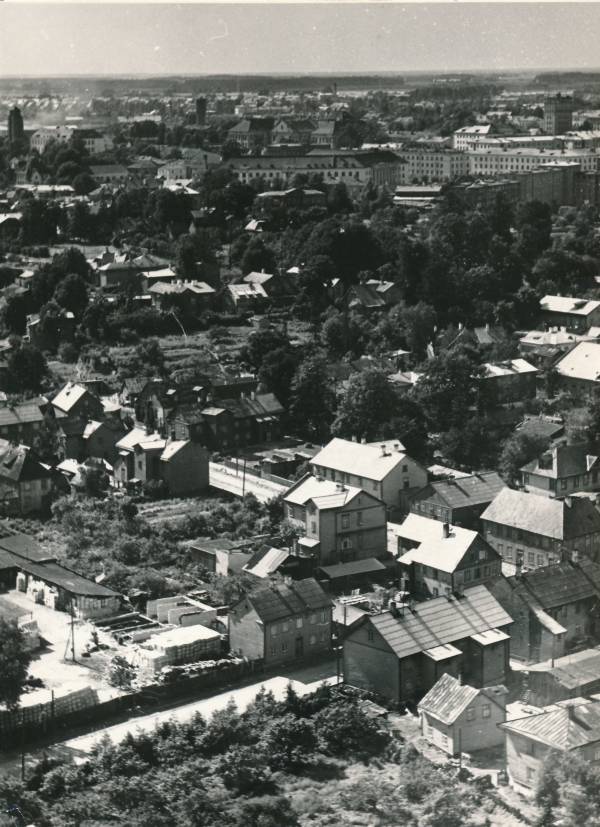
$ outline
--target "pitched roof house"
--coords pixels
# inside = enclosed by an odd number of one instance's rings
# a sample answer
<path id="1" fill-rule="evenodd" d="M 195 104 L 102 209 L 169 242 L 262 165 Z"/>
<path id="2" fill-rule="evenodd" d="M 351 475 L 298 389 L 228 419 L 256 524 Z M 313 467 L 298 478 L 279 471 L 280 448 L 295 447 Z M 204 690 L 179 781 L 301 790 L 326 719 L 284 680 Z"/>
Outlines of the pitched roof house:
<path id="1" fill-rule="evenodd" d="M 460 597 L 450 595 L 425 601 L 412 608 L 404 607 L 365 617 L 344 640 L 344 680 L 351 685 L 381 694 L 397 702 L 416 702 L 435 684 L 442 674 L 449 673 L 476 687 L 504 683 L 508 674 L 509 644 L 508 629 L 513 620 L 484 585 L 467 588 Z"/>
<path id="2" fill-rule="evenodd" d="M 103 418 L 104 410 L 100 398 L 90 392 L 87 388 L 80 384 L 69 382 L 51 399 L 51 407 L 57 419 L 68 417 L 90 418 L 98 420 Z"/>
<path id="3" fill-rule="evenodd" d="M 581 557 L 577 562 L 567 561 L 524 572 L 519 571 L 515 576 L 498 578 L 489 585 L 490 591 L 515 620 L 511 635 L 511 646 L 512 654 L 527 661 L 537 662 L 561 656 L 575 645 L 585 639 L 600 640 L 600 565 Z"/>
<path id="4" fill-rule="evenodd" d="M 303 531 L 304 535 L 297 540 L 298 552 L 313 557 L 317 565 L 324 566 L 386 555 L 386 511 L 384 503 L 363 489 L 308 474 L 293 485 L 285 494 L 283 499 L 286 516 Z"/>
<path id="5" fill-rule="evenodd" d="M 498 729 L 498 725 L 506 720 L 506 699 L 509 691 L 503 685 L 478 688 L 468 685 L 447 673 L 441 676 L 437 682 L 421 700 L 418 705 L 419 716 L 422 735 L 432 744 L 452 756 L 465 752 L 469 753 L 498 746 L 504 742 L 504 734 Z"/>
<path id="6" fill-rule="evenodd" d="M 422 489 L 413 494 L 410 509 L 413 513 L 473 529 L 479 528 L 479 518 L 481 514 L 499 492 L 505 487 L 505 483 L 496 472 L 482 472 L 469 475 L 430 482 Z"/>
<path id="7" fill-rule="evenodd" d="M 381 444 L 365 444 L 338 438 L 334 438 L 318 453 L 312 459 L 310 465 L 313 475 L 362 488 L 370 494 L 382 500 L 388 508 L 406 508 L 414 490 L 422 488 L 427 483 L 427 472 L 420 464 L 408 456 L 399 442 L 391 445 Z"/>
<path id="8" fill-rule="evenodd" d="M 231 608 L 229 615 L 229 638 L 231 650 L 250 659 L 261 659 L 267 665 L 289 661 L 330 651 L 331 643 L 332 601 L 314 579 L 294 581 L 288 585 L 272 586 L 247 595 Z"/>
<path id="9" fill-rule="evenodd" d="M 460 592 L 467 586 L 489 582 L 501 574 L 501 557 L 477 532 L 411 514 L 407 518 L 406 535 L 402 538 L 403 525 L 397 526 L 400 544 L 413 546 L 400 555 L 399 562 L 408 572 L 410 580 L 410 590 L 420 596 L 427 597 Z"/>
<path id="10" fill-rule="evenodd" d="M 510 720 L 500 725 L 505 735 L 505 753 L 509 783 L 523 792 L 533 795 L 545 760 L 552 750 L 572 753 L 594 765 L 600 764 L 600 702 L 575 698 L 558 702 L 525 717 Z"/>
<path id="11" fill-rule="evenodd" d="M 572 555 L 574 551 L 595 560 L 600 550 L 600 513 L 587 498 L 569 497 L 559 500 L 504 488 L 481 515 L 484 537 L 499 553 L 507 563 L 521 563 L 529 568 L 535 568 L 559 561 L 565 552 Z"/>
<path id="12" fill-rule="evenodd" d="M 520 468 L 523 487 L 529 492 L 550 497 L 565 497 L 577 491 L 591 491 L 600 489 L 600 457 L 590 453 L 584 445 L 558 445 Z"/>
<path id="13" fill-rule="evenodd" d="M 5 513 L 17 513 L 24 514 L 42 511 L 48 504 L 52 487 L 52 473 L 48 467 L 40 461 L 35 453 L 26 445 L 16 445 L 6 440 L 0 439 L 0 503 Z"/>
<path id="14" fill-rule="evenodd" d="M 578 344 L 556 363 L 555 368 L 562 387 L 577 396 L 584 396 L 594 392 L 600 381 L 600 343 L 583 341 Z"/>
<path id="15" fill-rule="evenodd" d="M 560 296 L 546 295 L 540 301 L 540 314 L 542 322 L 552 326 L 563 327 L 568 331 L 579 332 L 583 333 L 591 327 L 600 325 L 600 301 Z"/>

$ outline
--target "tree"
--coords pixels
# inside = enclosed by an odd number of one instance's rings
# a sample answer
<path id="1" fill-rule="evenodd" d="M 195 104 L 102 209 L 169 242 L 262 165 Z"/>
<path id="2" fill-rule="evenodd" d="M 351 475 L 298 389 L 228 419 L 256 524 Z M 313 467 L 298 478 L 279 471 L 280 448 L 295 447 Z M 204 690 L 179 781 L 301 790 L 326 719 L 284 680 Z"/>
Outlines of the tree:
<path id="1" fill-rule="evenodd" d="M 526 432 L 515 432 L 505 441 L 500 455 L 498 469 L 503 478 L 508 484 L 513 485 L 517 479 L 520 468 L 543 453 L 548 445 L 547 437 L 537 434 Z"/>
<path id="2" fill-rule="evenodd" d="M 19 700 L 24 688 L 31 657 L 26 645 L 25 635 L 20 629 L 15 621 L 8 621 L 0 617 L 0 703 L 4 703 L 11 710 L 17 708 Z"/>
<path id="3" fill-rule="evenodd" d="M 89 240 L 92 236 L 93 230 L 92 218 L 88 204 L 77 200 L 69 214 L 68 229 L 69 237 L 74 240 Z"/>
<path id="4" fill-rule="evenodd" d="M 96 188 L 97 184 L 93 177 L 88 172 L 83 172 L 76 176 L 72 181 L 72 185 L 77 195 L 86 195 Z"/>
<path id="5" fill-rule="evenodd" d="M 381 754 L 389 740 L 389 735 L 382 733 L 378 722 L 367 717 L 354 699 L 343 699 L 326 705 L 314 717 L 315 732 L 327 751 L 334 755 L 346 756 L 350 754 Z"/>
<path id="6" fill-rule="evenodd" d="M 390 421 L 396 413 L 398 398 L 397 392 L 383 371 L 372 369 L 351 375 L 346 388 L 340 400 L 331 431 L 339 437 L 365 439 L 370 442 L 381 436 L 382 426 Z"/>
<path id="7" fill-rule="evenodd" d="M 78 318 L 82 315 L 88 304 L 88 288 L 85 279 L 79 274 L 72 273 L 66 276 L 58 285 L 54 293 L 54 299 L 60 306 L 71 312 Z"/>
<path id="8" fill-rule="evenodd" d="M 269 247 L 259 238 L 253 238 L 248 244 L 242 257 L 240 264 L 243 274 L 246 275 L 251 272 L 261 272 L 274 273 L 276 268 L 276 260 L 274 251 Z"/>
<path id="9" fill-rule="evenodd" d="M 437 356 L 429 362 L 425 372 L 415 387 L 414 394 L 415 398 L 422 406 L 426 417 L 431 427 L 441 431 L 453 426 L 459 427 L 478 409 L 481 398 L 481 383 L 484 373 L 478 352 L 469 346 L 461 346 Z"/>
<path id="10" fill-rule="evenodd" d="M 42 353 L 35 347 L 26 343 L 22 343 L 10 352 L 7 362 L 6 389 L 12 392 L 20 392 L 26 390 L 39 391 L 43 379 L 47 376 L 48 370 L 46 361 Z"/>
<path id="11" fill-rule="evenodd" d="M 332 388 L 326 357 L 319 351 L 308 356 L 298 367 L 292 381 L 290 396 L 290 416 L 295 425 L 299 435 L 321 442 L 328 437 L 331 423 L 334 415 L 335 401 L 335 394 Z"/>
<path id="12" fill-rule="evenodd" d="M 291 391 L 291 386 L 298 364 L 298 359 L 296 355 L 289 347 L 279 347 L 267 353 L 264 357 L 258 373 L 259 382 L 272 392 L 286 409 L 288 405 Z"/>

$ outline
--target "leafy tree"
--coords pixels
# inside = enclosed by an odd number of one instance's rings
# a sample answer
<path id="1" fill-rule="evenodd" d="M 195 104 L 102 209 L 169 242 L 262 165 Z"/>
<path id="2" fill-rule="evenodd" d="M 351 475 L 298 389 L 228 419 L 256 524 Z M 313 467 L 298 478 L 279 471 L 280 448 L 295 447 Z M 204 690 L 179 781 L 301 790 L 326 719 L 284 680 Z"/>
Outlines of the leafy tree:
<path id="1" fill-rule="evenodd" d="M 265 358 L 275 350 L 282 348 L 289 349 L 289 340 L 286 334 L 280 329 L 265 325 L 252 332 L 248 337 L 247 343 L 242 353 L 242 358 L 249 362 L 252 367 L 256 369 L 260 369 Z"/>
<path id="2" fill-rule="evenodd" d="M 90 240 L 93 234 L 93 225 L 92 218 L 89 206 L 84 201 L 76 201 L 69 213 L 68 224 L 68 232 L 71 239 L 78 240 Z"/>
<path id="3" fill-rule="evenodd" d="M 274 394 L 284 407 L 288 406 L 291 390 L 291 386 L 298 364 L 298 358 L 292 350 L 286 347 L 279 347 L 267 353 L 264 357 L 258 373 L 259 382 Z"/>
<path id="4" fill-rule="evenodd" d="M 226 752 L 217 764 L 217 772 L 221 775 L 225 787 L 239 794 L 260 793 L 270 779 L 270 772 L 266 763 L 266 756 L 262 755 L 255 745 L 251 746 L 240 746 Z"/>
<path id="5" fill-rule="evenodd" d="M 253 238 L 248 244 L 242 257 L 240 264 L 243 274 L 246 275 L 251 272 L 259 272 L 264 271 L 268 273 L 274 273 L 276 269 L 276 260 L 274 251 L 269 247 L 259 238 Z"/>
<path id="6" fill-rule="evenodd" d="M 295 769 L 304 764 L 316 749 L 317 740 L 312 722 L 308 720 L 296 718 L 293 714 L 286 714 L 274 720 L 263 734 L 261 741 L 271 769 L 276 770 L 280 769 L 287 770 Z"/>
<path id="7" fill-rule="evenodd" d="M 47 376 L 48 370 L 46 361 L 42 353 L 32 345 L 26 343 L 22 343 L 16 348 L 10 351 L 7 362 L 6 389 L 13 392 L 29 391 L 39 391 L 43 379 Z"/>
<path id="8" fill-rule="evenodd" d="M 298 367 L 292 381 L 290 397 L 290 416 L 295 425 L 299 435 L 321 442 L 327 438 L 334 414 L 335 402 L 335 395 L 331 385 L 327 360 L 321 352 L 315 352 L 302 361 Z"/>
<path id="9" fill-rule="evenodd" d="M 542 454 L 546 449 L 548 445 L 547 437 L 537 434 L 516 431 L 504 443 L 499 460 L 499 472 L 508 484 L 514 484 L 518 477 L 518 472 L 521 467 Z"/>
<path id="10" fill-rule="evenodd" d="M 72 273 L 68 275 L 60 282 L 55 291 L 54 296 L 55 301 L 62 307 L 71 312 L 78 318 L 82 315 L 88 304 L 88 288 L 85 279 L 79 274 Z"/>
<path id="11" fill-rule="evenodd" d="M 428 363 L 425 373 L 416 385 L 414 393 L 416 399 L 422 406 L 426 417 L 431 427 L 440 430 L 447 430 L 453 426 L 461 427 L 468 418 L 478 409 L 481 399 L 481 383 L 484 373 L 477 351 L 467 346 L 461 346 L 437 356 Z"/>
<path id="12" fill-rule="evenodd" d="M 348 438 L 354 437 L 371 441 L 380 437 L 382 426 L 395 416 L 399 396 L 383 371 L 372 369 L 351 375 L 346 388 L 340 400 L 332 429 L 334 434 Z"/>
<path id="13" fill-rule="evenodd" d="M 31 658 L 30 654 L 26 647 L 25 636 L 16 623 L 0 617 L 0 703 L 4 703 L 10 709 L 17 708 L 24 686 Z"/>
<path id="14" fill-rule="evenodd" d="M 380 726 L 377 721 L 367 717 L 354 700 L 345 700 L 328 704 L 314 716 L 314 726 L 318 737 L 322 742 L 326 750 L 333 755 L 345 756 L 353 754 L 381 754 L 389 740 L 389 736 L 381 731 Z"/>

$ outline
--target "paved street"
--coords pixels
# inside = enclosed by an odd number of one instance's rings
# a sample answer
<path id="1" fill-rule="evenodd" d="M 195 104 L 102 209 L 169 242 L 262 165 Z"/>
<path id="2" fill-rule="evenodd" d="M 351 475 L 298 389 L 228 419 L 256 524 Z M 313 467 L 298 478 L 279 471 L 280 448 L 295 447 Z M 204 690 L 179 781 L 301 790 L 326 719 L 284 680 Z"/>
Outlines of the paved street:
<path id="1" fill-rule="evenodd" d="M 211 486 L 241 497 L 243 491 L 254 494 L 260 502 L 267 502 L 285 492 L 287 488 L 280 484 L 245 473 L 245 484 L 242 472 L 242 463 L 240 462 L 238 473 L 233 469 L 217 463 L 211 462 L 209 466 L 209 480 Z"/>
<path id="2" fill-rule="evenodd" d="M 251 703 L 262 686 L 272 691 L 277 700 L 282 700 L 290 682 L 299 695 L 307 694 L 317 689 L 321 683 L 336 684 L 336 668 L 335 661 L 331 660 L 325 663 L 283 671 L 281 675 L 265 679 L 254 684 L 223 692 L 207 698 L 185 703 L 179 706 L 140 716 L 134 716 L 123 722 L 41 748 L 36 748 L 26 753 L 26 768 L 31 768 L 44 754 L 81 762 L 87 758 L 93 746 L 106 734 L 115 743 L 122 741 L 129 732 L 152 731 L 156 725 L 168 720 L 183 722 L 190 720 L 197 712 L 208 718 L 214 712 L 225 708 L 232 698 L 241 712 Z M 0 770 L 14 774 L 20 773 L 20 753 L 14 752 L 0 755 Z"/>

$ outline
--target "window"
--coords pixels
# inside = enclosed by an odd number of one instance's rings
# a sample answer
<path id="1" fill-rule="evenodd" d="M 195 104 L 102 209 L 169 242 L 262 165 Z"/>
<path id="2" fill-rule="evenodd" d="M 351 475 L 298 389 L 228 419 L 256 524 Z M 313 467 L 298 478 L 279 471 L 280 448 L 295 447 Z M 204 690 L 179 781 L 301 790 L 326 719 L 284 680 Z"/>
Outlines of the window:
<path id="1" fill-rule="evenodd" d="M 359 525 L 359 526 L 363 524 L 363 515 L 362 511 L 358 511 L 357 514 L 357 525 Z"/>
<path id="2" fill-rule="evenodd" d="M 344 514 L 341 521 L 342 529 L 348 529 L 349 525 L 349 516 Z"/>
<path id="3" fill-rule="evenodd" d="M 561 489 L 566 490 L 567 486 L 567 480 L 565 479 L 561 479 Z"/>
<path id="4" fill-rule="evenodd" d="M 404 464 L 402 467 L 402 472 L 404 473 L 408 473 L 408 465 Z"/>
<path id="5" fill-rule="evenodd" d="M 470 581 L 472 577 L 472 573 L 470 569 L 466 569 L 464 573 L 464 577 L 465 581 L 466 582 Z"/>
<path id="6" fill-rule="evenodd" d="M 374 632 L 372 628 L 369 628 L 367 634 L 368 640 L 369 642 L 373 642 L 374 640 Z"/>
<path id="7" fill-rule="evenodd" d="M 282 627 L 282 629 L 284 633 L 289 631 L 289 623 L 287 622 L 283 622 Z"/>
<path id="8" fill-rule="evenodd" d="M 410 481 L 408 479 L 403 481 L 403 488 L 405 489 L 409 489 L 410 485 Z"/>
<path id="9" fill-rule="evenodd" d="M 274 637 L 278 635 L 279 633 L 279 626 L 278 624 L 274 624 L 271 628 L 271 635 Z"/>
<path id="10" fill-rule="evenodd" d="M 594 760 L 596 761 L 600 761 L 600 748 L 596 748 L 594 755 Z"/>
<path id="11" fill-rule="evenodd" d="M 486 704 L 482 706 L 482 717 L 485 718 L 489 718 L 491 715 L 491 705 L 487 704 Z"/>
<path id="12" fill-rule="evenodd" d="M 316 613 L 314 613 L 310 615 L 310 622 L 311 624 L 315 624 L 317 621 L 317 617 Z"/>
<path id="13" fill-rule="evenodd" d="M 535 564 L 535 554 L 532 552 L 528 552 L 527 558 L 528 564 L 533 565 Z"/>
<path id="14" fill-rule="evenodd" d="M 275 645 L 271 645 L 270 649 L 270 653 L 273 657 L 274 656 L 277 654 L 277 648 Z"/>
<path id="15" fill-rule="evenodd" d="M 540 554 L 538 554 L 537 557 L 537 565 L 539 566 L 543 566 L 544 564 L 544 555 Z"/>
<path id="16" fill-rule="evenodd" d="M 473 708 L 469 708 L 468 710 L 467 708 L 466 719 L 467 721 L 471 721 L 475 719 L 476 717 L 476 710 Z"/>
<path id="17" fill-rule="evenodd" d="M 296 619 L 296 628 L 300 629 L 303 625 L 303 619 L 300 617 Z"/>
<path id="18" fill-rule="evenodd" d="M 317 641 L 317 637 L 315 634 L 311 634 L 309 638 L 309 644 L 311 645 L 315 645 Z"/>
<path id="19" fill-rule="evenodd" d="M 373 490 L 376 492 L 378 491 L 378 484 L 377 482 L 373 482 L 372 485 Z"/>
<path id="20" fill-rule="evenodd" d="M 283 642 L 281 648 L 281 650 L 283 654 L 287 653 L 288 649 L 288 644 L 285 642 Z"/>
<path id="21" fill-rule="evenodd" d="M 327 620 L 327 613 L 325 609 L 322 609 L 320 615 L 320 621 L 321 623 L 325 623 Z"/>
<path id="22" fill-rule="evenodd" d="M 317 532 L 316 523 L 315 521 L 311 521 L 310 526 L 311 524 L 311 533 L 316 534 Z"/>

